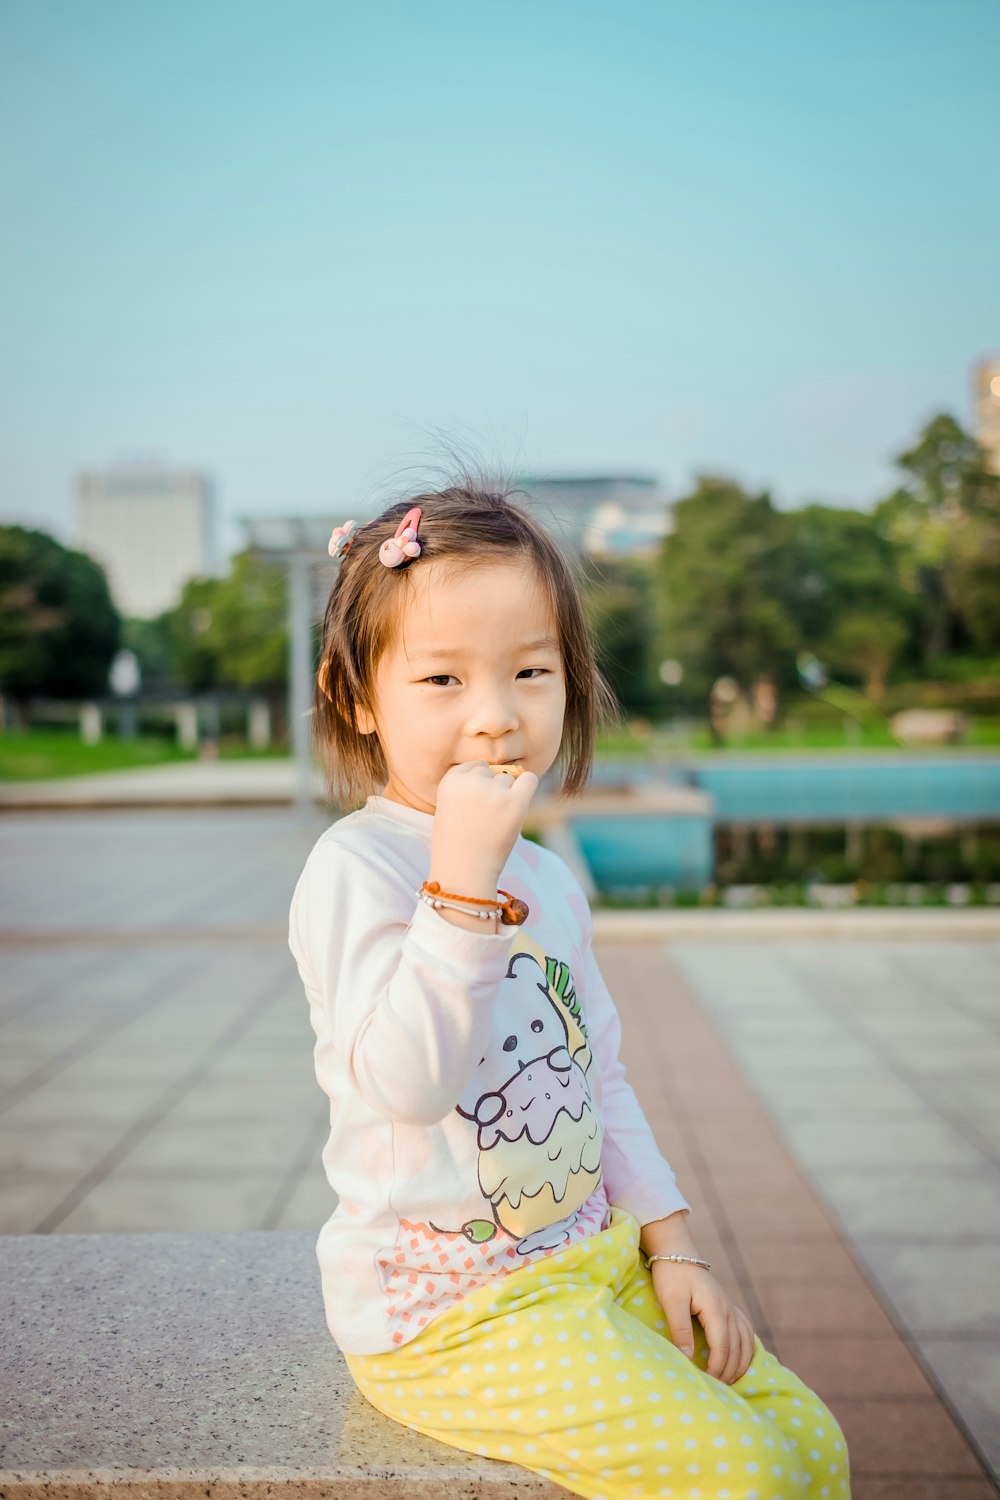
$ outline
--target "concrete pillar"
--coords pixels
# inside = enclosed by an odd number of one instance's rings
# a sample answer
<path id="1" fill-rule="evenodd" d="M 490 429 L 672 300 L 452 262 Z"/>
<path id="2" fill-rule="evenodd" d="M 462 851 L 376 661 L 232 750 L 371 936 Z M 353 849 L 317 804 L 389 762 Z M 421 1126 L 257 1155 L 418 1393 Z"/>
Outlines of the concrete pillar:
<path id="1" fill-rule="evenodd" d="M 86 703 L 80 706 L 79 720 L 81 741 L 87 745 L 95 745 L 101 741 L 103 729 L 102 714 L 99 705 L 92 703 Z"/>
<path id="2" fill-rule="evenodd" d="M 200 756 L 205 759 L 215 759 L 218 755 L 222 729 L 221 706 L 217 698 L 207 698 L 202 701 L 200 715 L 202 738 L 200 746 Z"/>
<path id="3" fill-rule="evenodd" d="M 311 565 L 309 553 L 293 552 L 289 560 L 289 719 L 294 769 L 295 804 L 302 813 L 312 807 L 312 610 Z"/>
<path id="4" fill-rule="evenodd" d="M 248 738 L 250 746 L 256 750 L 262 750 L 268 748 L 271 743 L 271 717 L 270 708 L 265 699 L 255 699 L 249 704 L 248 719 Z"/>
<path id="5" fill-rule="evenodd" d="M 198 740 L 198 725 L 196 705 L 192 702 L 182 702 L 174 706 L 174 714 L 178 744 L 180 748 L 187 750 L 193 750 L 197 748 Z"/>

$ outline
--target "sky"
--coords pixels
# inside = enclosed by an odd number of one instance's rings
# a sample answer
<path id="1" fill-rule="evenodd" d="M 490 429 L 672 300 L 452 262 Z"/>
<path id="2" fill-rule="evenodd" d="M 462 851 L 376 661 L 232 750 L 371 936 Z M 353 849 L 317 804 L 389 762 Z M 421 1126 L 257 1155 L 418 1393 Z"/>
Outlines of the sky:
<path id="1" fill-rule="evenodd" d="M 893 459 L 939 409 L 972 425 L 971 365 L 1000 344 L 998 121 L 1000 114 L 1000 7 L 992 0 L 712 0 L 509 0 L 504 6 L 391 0 L 0 0 L 0 517 L 74 536 L 74 476 L 83 469 L 147 459 L 212 475 L 232 545 L 240 514 L 361 514 L 448 445 L 521 473 L 650 473 L 678 496 L 703 472 L 730 474 L 787 506 L 813 501 L 867 506 L 894 485 Z"/>

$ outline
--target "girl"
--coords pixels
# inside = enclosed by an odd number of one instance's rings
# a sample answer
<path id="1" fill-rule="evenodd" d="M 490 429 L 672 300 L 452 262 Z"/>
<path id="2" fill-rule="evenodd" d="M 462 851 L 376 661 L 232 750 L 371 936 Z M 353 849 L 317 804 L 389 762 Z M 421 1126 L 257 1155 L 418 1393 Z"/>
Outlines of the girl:
<path id="1" fill-rule="evenodd" d="M 849 1493 L 846 1447 L 835 1421 L 811 1391 L 766 1352 L 699 1254 L 685 1203 L 619 1063 L 619 1019 L 592 952 L 590 912 L 581 888 L 558 856 L 523 839 L 520 829 L 540 778 L 558 762 L 564 793 L 580 791 L 590 770 L 595 724 L 613 702 L 597 671 L 569 568 L 551 536 L 506 496 L 467 484 L 393 506 L 368 525 L 337 527 L 330 544 L 341 565 L 325 614 L 314 722 L 336 794 L 365 804 L 327 829 L 311 852 L 293 897 L 289 939 L 310 1001 L 317 1079 L 330 1097 L 331 1132 L 322 1160 L 339 1201 L 317 1244 L 329 1327 L 361 1392 L 385 1415 L 447 1444 L 525 1466 L 581 1496 L 741 1500 L 844 1499 Z"/>

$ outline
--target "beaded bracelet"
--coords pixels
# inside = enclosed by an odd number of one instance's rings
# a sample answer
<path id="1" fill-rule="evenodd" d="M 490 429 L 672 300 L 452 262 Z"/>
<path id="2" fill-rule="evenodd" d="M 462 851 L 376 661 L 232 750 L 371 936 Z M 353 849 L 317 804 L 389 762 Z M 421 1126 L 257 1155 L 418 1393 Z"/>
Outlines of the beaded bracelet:
<path id="1" fill-rule="evenodd" d="M 664 1255 L 660 1254 L 644 1257 L 647 1268 L 651 1268 L 652 1264 L 657 1261 L 663 1261 L 694 1264 L 707 1270 L 711 1269 L 710 1263 L 704 1259 L 677 1254 Z"/>
<path id="2" fill-rule="evenodd" d="M 504 910 L 500 907 L 486 908 L 471 911 L 466 898 L 450 899 L 443 896 L 434 896 L 421 888 L 416 892 L 418 899 L 427 905 L 435 909 L 446 908 L 461 912 L 468 916 L 474 916 L 483 920 L 494 919 L 502 919 Z"/>
<path id="3" fill-rule="evenodd" d="M 427 904 L 434 906 L 442 905 L 460 911 L 470 907 L 487 907 L 492 909 L 476 914 L 485 917 L 499 918 L 504 925 L 523 925 L 529 914 L 528 904 L 500 889 L 495 896 L 488 898 L 473 898 L 442 891 L 437 881 L 424 881 L 416 894 Z"/>

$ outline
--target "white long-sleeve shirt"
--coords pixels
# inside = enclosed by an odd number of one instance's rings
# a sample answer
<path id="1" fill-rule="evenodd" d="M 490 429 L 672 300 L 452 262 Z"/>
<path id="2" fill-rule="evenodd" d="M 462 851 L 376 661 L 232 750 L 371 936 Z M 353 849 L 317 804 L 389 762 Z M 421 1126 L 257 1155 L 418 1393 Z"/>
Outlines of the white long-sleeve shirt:
<path id="1" fill-rule="evenodd" d="M 499 883 L 531 908 L 525 925 L 480 933 L 448 922 L 414 895 L 429 873 L 432 816 L 377 795 L 325 831 L 311 851 L 291 902 L 289 941 L 310 1003 L 317 1080 L 329 1097 L 331 1130 L 322 1160 L 338 1203 L 316 1244 L 328 1323 L 334 1338 L 347 1353 L 382 1353 L 410 1340 L 434 1316 L 489 1280 L 607 1227 L 610 1202 L 646 1223 L 688 1206 L 658 1148 L 619 1061 L 619 1017 L 594 957 L 589 906 L 579 884 L 557 855 L 519 837 Z"/>

